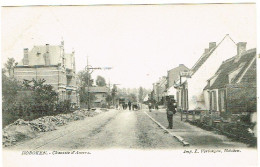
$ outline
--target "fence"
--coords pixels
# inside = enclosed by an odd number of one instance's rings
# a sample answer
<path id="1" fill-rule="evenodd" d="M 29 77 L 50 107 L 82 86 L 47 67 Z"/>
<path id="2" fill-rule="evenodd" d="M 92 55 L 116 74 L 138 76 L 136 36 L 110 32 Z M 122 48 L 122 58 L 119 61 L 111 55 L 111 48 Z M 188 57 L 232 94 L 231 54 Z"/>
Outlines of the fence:
<path id="1" fill-rule="evenodd" d="M 250 120 L 250 116 L 247 114 L 248 115 L 238 114 L 231 114 L 222 116 L 220 112 L 206 111 L 179 111 L 181 115 L 181 121 L 185 121 L 190 123 L 191 124 L 199 127 L 206 130 L 215 131 L 226 136 L 235 140 L 238 141 L 246 143 L 253 147 L 255 147 L 257 143 L 255 142 L 257 141 L 256 137 L 253 132 L 253 130 L 256 125 L 255 123 L 251 123 Z M 248 121 L 248 116 L 249 116 L 249 120 Z"/>

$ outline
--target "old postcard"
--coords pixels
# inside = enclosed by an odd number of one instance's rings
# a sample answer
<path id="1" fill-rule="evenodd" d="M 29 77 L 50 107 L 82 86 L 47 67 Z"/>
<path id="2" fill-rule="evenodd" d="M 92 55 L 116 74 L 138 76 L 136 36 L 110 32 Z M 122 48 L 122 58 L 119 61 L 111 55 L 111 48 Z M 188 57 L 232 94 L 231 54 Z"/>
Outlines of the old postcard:
<path id="1" fill-rule="evenodd" d="M 1 57 L 2 77 L 2 149 L 4 166 L 138 166 L 257 166 L 257 54 L 256 3 L 234 3 L 232 4 L 189 4 L 123 5 L 37 6 L 3 6 L 1 10 L 2 17 L 1 21 L 2 47 Z"/>

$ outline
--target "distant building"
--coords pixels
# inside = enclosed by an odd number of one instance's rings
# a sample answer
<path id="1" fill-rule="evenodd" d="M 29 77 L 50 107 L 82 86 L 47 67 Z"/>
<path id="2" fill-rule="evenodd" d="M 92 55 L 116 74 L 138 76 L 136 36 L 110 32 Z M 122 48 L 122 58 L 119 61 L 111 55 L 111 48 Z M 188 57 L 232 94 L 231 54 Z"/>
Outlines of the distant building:
<path id="1" fill-rule="evenodd" d="M 175 97 L 175 101 L 176 99 L 176 89 L 174 89 L 174 86 L 176 82 L 180 79 L 180 73 L 185 71 L 189 71 L 189 67 L 188 69 L 185 65 L 181 64 L 179 66 L 172 69 L 168 71 L 167 72 L 167 86 L 166 86 L 167 88 L 166 95 L 170 95 Z"/>
<path id="2" fill-rule="evenodd" d="M 71 100 L 71 103 L 78 106 L 79 104 L 79 96 L 77 92 L 76 76 L 75 67 L 75 55 L 74 51 L 69 54 L 65 53 L 64 48 L 64 42 L 62 41 L 60 45 L 50 45 L 48 44 L 39 46 L 35 46 L 30 50 L 27 48 L 24 49 L 24 58 L 18 64 L 14 69 L 14 77 L 19 81 L 36 79 L 34 80 L 44 79 L 46 80 L 45 84 L 49 84 L 53 86 L 54 90 L 58 93 L 60 101 L 67 100 Z"/>
<path id="3" fill-rule="evenodd" d="M 205 98 L 207 109 L 215 111 L 235 113 L 248 112 L 255 112 L 256 110 L 256 57 L 256 49 L 251 49 L 246 51 L 246 43 L 244 42 L 242 43 L 238 43 L 238 51 L 237 55 L 223 62 L 217 71 L 208 81 L 208 85 L 204 89 Z"/>
<path id="4" fill-rule="evenodd" d="M 160 78 L 159 81 L 153 84 L 153 94 L 154 92 L 153 97 L 156 102 L 158 102 L 163 103 L 166 89 L 167 84 L 167 80 L 166 76 L 164 76 Z"/>
<path id="5" fill-rule="evenodd" d="M 175 84 L 175 88 L 177 88 L 177 99 L 178 103 L 177 104 L 180 109 L 185 110 L 203 110 L 207 109 L 205 102 L 203 90 L 207 84 L 207 80 L 214 75 L 217 70 L 224 60 L 230 58 L 236 54 L 237 47 L 235 42 L 231 39 L 229 35 L 226 35 L 220 43 L 216 44 L 216 42 L 209 42 L 209 48 L 206 48 L 203 54 L 195 64 L 190 70 L 189 72 L 183 72 L 179 75 L 181 75 L 180 80 Z"/>
<path id="6" fill-rule="evenodd" d="M 188 69 L 184 64 L 179 64 L 179 66 L 172 69 L 168 71 L 167 72 L 167 89 L 173 86 L 175 82 L 179 80 L 179 78 L 180 72 L 185 71 L 189 71 L 189 67 Z"/>
<path id="7" fill-rule="evenodd" d="M 98 86 L 96 87 L 89 87 L 89 92 L 93 94 L 94 95 L 94 99 L 93 104 L 91 107 L 105 107 L 107 106 L 107 102 L 106 99 L 109 93 L 109 88 L 105 86 L 104 87 L 100 87 Z M 86 89 L 88 89 L 87 87 Z"/>

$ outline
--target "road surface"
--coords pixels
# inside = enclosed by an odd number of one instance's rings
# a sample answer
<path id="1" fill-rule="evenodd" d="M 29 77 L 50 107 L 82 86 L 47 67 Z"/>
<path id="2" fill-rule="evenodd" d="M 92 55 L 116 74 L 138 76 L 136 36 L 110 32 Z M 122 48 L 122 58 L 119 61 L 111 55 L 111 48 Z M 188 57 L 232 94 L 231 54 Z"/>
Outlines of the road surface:
<path id="1" fill-rule="evenodd" d="M 174 149 L 183 147 L 181 143 L 171 136 L 167 134 L 157 125 L 142 111 L 116 110 L 111 110 L 111 111 L 100 114 L 94 117 L 88 117 L 84 120 L 72 122 L 67 125 L 60 127 L 54 131 L 41 133 L 41 135 L 34 139 L 29 140 L 7 149 L 24 150 L 60 150 L 99 149 L 115 148 L 132 149 Z"/>
<path id="2" fill-rule="evenodd" d="M 165 111 L 159 111 L 148 112 L 146 109 L 138 111 L 120 110 L 112 110 L 100 114 L 94 117 L 87 117 L 83 120 L 72 122 L 64 126 L 59 127 L 55 131 L 40 133 L 38 137 L 24 142 L 5 149 L 26 150 L 80 150 L 117 148 L 128 149 L 183 149 L 183 144 L 174 137 L 167 133 L 154 122 L 150 119 L 149 115 L 162 124 L 164 127 L 168 125 Z M 174 129 L 170 131 L 186 140 L 190 145 L 190 147 L 208 147 L 212 148 L 227 147 L 231 147 L 235 148 L 247 146 L 245 144 L 234 142 L 222 135 L 218 135 L 187 124 L 182 121 L 181 122 L 177 116 L 174 119 Z"/>

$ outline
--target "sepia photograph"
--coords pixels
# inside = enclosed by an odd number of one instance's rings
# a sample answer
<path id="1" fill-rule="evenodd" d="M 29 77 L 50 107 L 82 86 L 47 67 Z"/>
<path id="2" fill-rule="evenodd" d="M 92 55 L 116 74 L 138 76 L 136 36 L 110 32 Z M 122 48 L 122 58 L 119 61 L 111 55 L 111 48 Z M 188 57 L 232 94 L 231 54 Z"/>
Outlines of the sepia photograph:
<path id="1" fill-rule="evenodd" d="M 17 155 L 36 163 L 35 157 L 68 156 L 90 157 L 100 154 L 107 154 L 114 151 L 122 159 L 133 151 L 140 155 L 156 153 L 166 154 L 165 158 L 169 161 L 168 155 L 174 155 L 175 160 L 179 155 L 181 161 L 185 161 L 193 154 L 199 155 L 198 160 L 218 154 L 218 160 L 228 161 L 227 166 L 257 166 L 257 58 L 257 12 L 256 3 L 210 4 L 199 4 L 91 5 L 1 6 L 1 47 L 2 89 L 2 150 L 4 166 L 17 166 L 21 160 L 13 161 Z M 131 160 L 132 166 L 144 166 L 143 163 L 136 164 Z M 35 166 L 26 161 L 25 166 Z M 62 166 L 72 166 L 64 163 Z M 229 160 L 236 157 L 236 161 Z M 45 166 L 43 163 L 36 166 Z M 125 166 L 118 164 L 113 166 Z M 249 156 L 244 156 L 247 152 Z"/>

